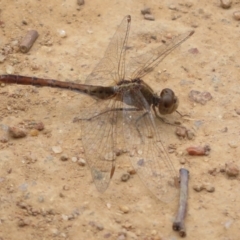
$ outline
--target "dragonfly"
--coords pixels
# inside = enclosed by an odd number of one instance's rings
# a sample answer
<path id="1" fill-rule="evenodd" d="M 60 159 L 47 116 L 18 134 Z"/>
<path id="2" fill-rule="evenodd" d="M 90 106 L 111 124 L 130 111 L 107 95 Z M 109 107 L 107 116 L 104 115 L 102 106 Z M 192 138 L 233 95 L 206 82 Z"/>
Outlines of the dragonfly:
<path id="1" fill-rule="evenodd" d="M 127 155 L 140 178 L 147 188 L 160 200 L 166 202 L 171 201 L 176 196 L 177 188 L 175 183 L 177 174 L 161 137 L 161 133 L 156 124 L 156 119 L 162 119 L 162 115 L 170 114 L 177 110 L 179 103 L 179 99 L 170 88 L 163 89 L 159 95 L 145 82 L 141 79 L 150 72 L 168 55 L 181 44 L 193 35 L 194 31 L 189 31 L 179 35 L 168 42 L 137 57 L 131 58 L 127 64 L 125 63 L 128 39 L 131 21 L 131 16 L 127 14 L 121 22 L 111 40 L 105 52 L 104 56 L 96 66 L 90 75 L 86 79 L 84 84 L 73 82 L 17 75 L 0 75 L 0 82 L 8 84 L 17 84 L 39 86 L 44 86 L 69 90 L 78 92 L 91 96 L 95 101 L 90 106 L 81 110 L 79 116 L 74 119 L 74 122 L 81 122 L 82 140 L 86 159 L 91 172 L 92 178 L 99 192 L 103 192 L 107 189 L 115 171 L 119 147 L 125 146 L 127 149 Z"/>

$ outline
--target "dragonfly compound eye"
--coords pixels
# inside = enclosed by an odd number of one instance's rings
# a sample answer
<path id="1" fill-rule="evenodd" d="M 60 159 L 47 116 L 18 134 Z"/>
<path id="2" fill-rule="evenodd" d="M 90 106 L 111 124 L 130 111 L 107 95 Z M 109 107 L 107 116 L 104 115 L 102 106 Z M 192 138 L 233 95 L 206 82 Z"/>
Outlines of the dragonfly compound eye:
<path id="1" fill-rule="evenodd" d="M 161 100 L 159 104 L 159 110 L 160 114 L 164 115 L 166 114 L 170 114 L 176 110 L 178 106 L 178 99 L 175 95 L 173 91 L 170 89 L 163 89 L 160 95 Z"/>

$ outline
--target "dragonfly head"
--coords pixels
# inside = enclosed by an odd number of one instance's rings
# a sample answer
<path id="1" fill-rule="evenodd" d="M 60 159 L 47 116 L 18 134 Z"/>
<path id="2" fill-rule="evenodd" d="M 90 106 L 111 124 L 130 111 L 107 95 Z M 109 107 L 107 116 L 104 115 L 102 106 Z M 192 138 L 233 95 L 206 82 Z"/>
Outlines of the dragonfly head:
<path id="1" fill-rule="evenodd" d="M 164 115 L 173 113 L 178 107 L 179 103 L 179 101 L 177 97 L 176 97 L 174 92 L 170 89 L 168 88 L 166 88 L 162 90 L 160 94 L 160 101 L 158 107 L 160 114 Z"/>

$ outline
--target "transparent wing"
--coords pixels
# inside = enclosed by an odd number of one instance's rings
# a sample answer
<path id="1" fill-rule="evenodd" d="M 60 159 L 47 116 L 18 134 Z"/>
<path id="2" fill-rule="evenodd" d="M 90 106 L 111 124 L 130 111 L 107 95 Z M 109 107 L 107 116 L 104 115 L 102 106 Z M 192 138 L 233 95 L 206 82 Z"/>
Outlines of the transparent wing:
<path id="1" fill-rule="evenodd" d="M 175 184 L 176 174 L 174 167 L 168 155 L 160 138 L 160 131 L 156 128 L 154 118 L 151 112 L 148 104 L 139 90 L 134 89 L 134 90 L 126 91 L 123 96 L 123 100 L 127 102 L 130 98 L 142 106 L 142 110 L 136 111 L 123 111 L 124 117 L 123 124 L 125 143 L 129 148 L 131 162 L 145 186 L 161 201 L 168 202 L 175 198 L 177 191 Z"/>
<path id="2" fill-rule="evenodd" d="M 118 140 L 117 135 L 119 121 L 118 117 L 119 111 L 113 111 L 112 109 L 119 108 L 119 103 L 112 99 L 113 100 L 101 101 L 95 102 L 90 108 L 82 109 L 80 113 L 80 118 L 77 119 L 81 121 L 82 136 L 83 136 L 82 140 L 86 158 L 88 164 L 91 171 L 92 177 L 98 191 L 103 192 L 107 189 L 111 179 L 114 173 L 115 168 L 116 154 L 115 152 Z"/>
<path id="3" fill-rule="evenodd" d="M 180 45 L 185 41 L 192 35 L 193 35 L 194 31 L 189 31 L 174 38 L 173 40 L 166 44 L 164 44 L 146 53 L 131 59 L 128 65 L 129 67 L 128 69 L 130 73 L 130 78 L 132 79 L 141 78 L 145 75 L 152 71 L 164 58 Z"/>
<path id="4" fill-rule="evenodd" d="M 128 14 L 122 21 L 111 40 L 105 52 L 104 57 L 100 61 L 91 74 L 87 78 L 85 83 L 90 85 L 94 85 L 111 86 L 115 81 L 115 84 L 124 78 L 125 70 L 125 58 L 126 46 L 130 28 L 131 18 Z"/>

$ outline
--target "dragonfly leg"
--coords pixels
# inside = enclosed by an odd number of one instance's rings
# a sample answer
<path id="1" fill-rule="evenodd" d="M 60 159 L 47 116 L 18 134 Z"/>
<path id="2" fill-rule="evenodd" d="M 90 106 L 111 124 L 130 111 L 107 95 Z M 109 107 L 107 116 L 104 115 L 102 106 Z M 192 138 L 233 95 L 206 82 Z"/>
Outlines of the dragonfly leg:
<path id="1" fill-rule="evenodd" d="M 183 114 L 176 110 L 176 111 L 182 118 L 185 117 L 190 117 L 190 115 L 188 114 Z"/>
<path id="2" fill-rule="evenodd" d="M 168 124 L 174 126 L 179 126 L 179 124 L 172 123 L 168 121 L 164 118 L 158 115 L 157 111 L 156 110 L 155 106 L 153 106 L 153 110 L 157 119 L 161 120 L 163 123 Z M 180 115 L 181 116 L 182 116 L 178 111 L 177 111 Z"/>
<path id="3" fill-rule="evenodd" d="M 89 121 L 95 118 L 100 116 L 101 115 L 105 114 L 109 112 L 116 111 L 138 111 L 141 109 L 133 108 L 115 108 L 113 109 L 106 110 L 102 112 L 101 112 L 98 114 L 88 118 L 75 117 L 73 120 L 73 122 L 75 122 L 83 120 Z"/>

